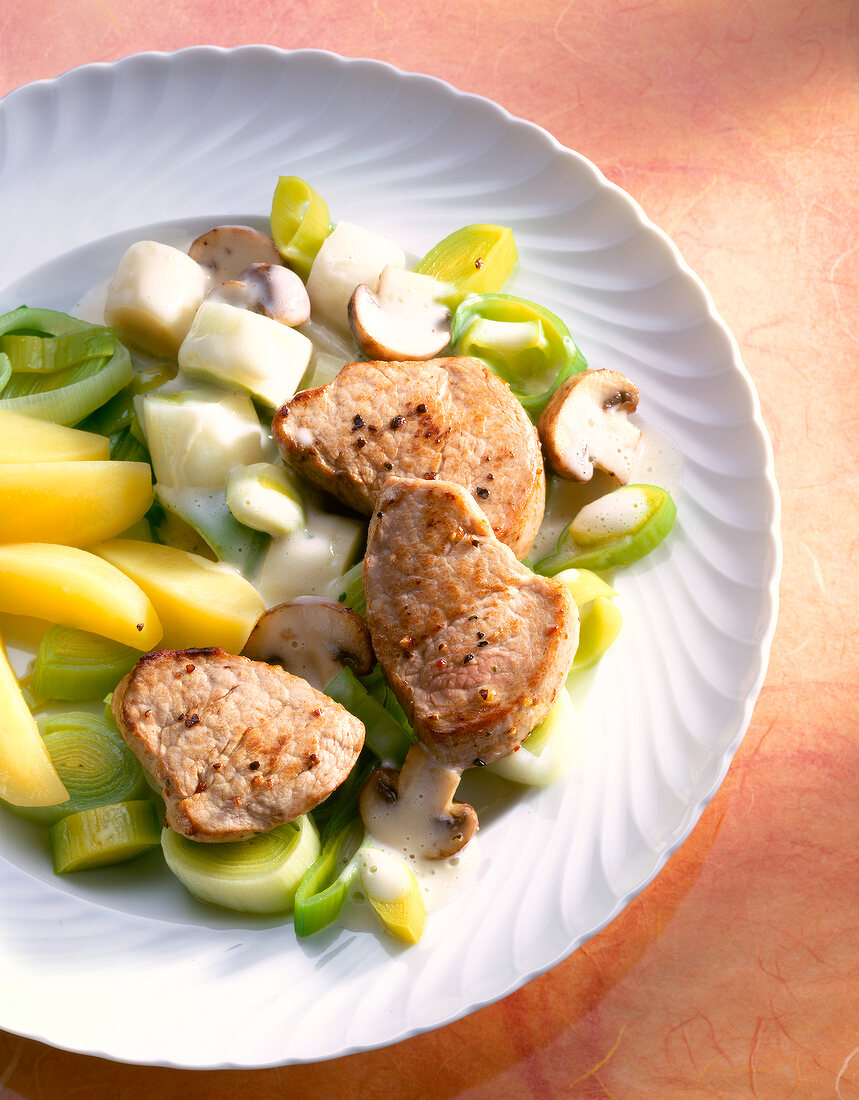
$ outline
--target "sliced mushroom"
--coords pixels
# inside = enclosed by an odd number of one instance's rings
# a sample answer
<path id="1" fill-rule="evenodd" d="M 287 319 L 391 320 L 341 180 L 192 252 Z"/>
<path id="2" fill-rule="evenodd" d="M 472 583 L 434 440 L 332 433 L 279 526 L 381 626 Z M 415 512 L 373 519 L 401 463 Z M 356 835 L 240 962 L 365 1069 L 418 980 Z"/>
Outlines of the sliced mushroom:
<path id="1" fill-rule="evenodd" d="M 614 476 L 621 484 L 627 484 L 631 475 L 633 458 L 641 437 L 640 429 L 628 421 L 628 414 L 636 410 L 638 403 L 638 390 L 626 376 L 614 371 L 602 369 L 586 371 L 568 378 L 553 395 L 540 418 L 538 428 L 546 458 L 554 471 L 562 477 L 583 482 L 591 480 L 594 467 Z"/>
<path id="2" fill-rule="evenodd" d="M 349 323 L 355 340 L 362 352 L 371 360 L 404 361 L 428 360 L 437 356 L 449 343 L 451 311 L 437 299 L 445 287 L 433 277 L 388 266 L 383 269 L 375 292 L 366 284 L 358 285 L 351 298 L 348 309 Z"/>
<path id="3" fill-rule="evenodd" d="M 409 751 L 400 771 L 387 767 L 380 768 L 373 772 L 363 787 L 360 797 L 360 810 L 366 829 L 378 841 L 405 849 L 410 854 L 432 859 L 446 858 L 461 850 L 478 830 L 478 819 L 474 808 L 468 804 L 454 802 L 453 798 L 460 780 L 460 772 L 446 767 L 431 757 L 423 745 L 415 743 Z"/>
<path id="4" fill-rule="evenodd" d="M 296 273 L 284 266 L 267 263 L 255 263 L 243 270 L 237 278 L 220 283 L 208 293 L 207 298 L 258 313 L 291 327 L 306 323 L 310 317 L 310 302 L 304 284 Z"/>
<path id="5" fill-rule="evenodd" d="M 320 597 L 304 596 L 271 608 L 261 616 L 245 644 L 243 654 L 251 659 L 279 665 L 292 674 L 301 677 L 319 690 L 323 690 L 347 663 L 357 675 L 366 675 L 373 667 L 374 657 L 368 629 L 361 617 L 338 602 Z"/>
<path id="6" fill-rule="evenodd" d="M 188 255 L 206 270 L 214 284 L 237 279 L 248 266 L 258 263 L 282 265 L 281 257 L 272 239 L 265 234 L 248 226 L 226 225 L 213 228 L 196 239 L 189 248 Z"/>

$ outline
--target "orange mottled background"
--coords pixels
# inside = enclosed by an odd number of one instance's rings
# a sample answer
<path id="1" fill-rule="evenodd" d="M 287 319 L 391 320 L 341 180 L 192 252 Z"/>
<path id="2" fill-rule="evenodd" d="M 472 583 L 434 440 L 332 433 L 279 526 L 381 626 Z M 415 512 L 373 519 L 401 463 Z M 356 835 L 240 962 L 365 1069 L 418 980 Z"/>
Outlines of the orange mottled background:
<path id="1" fill-rule="evenodd" d="M 139 50 L 265 42 L 286 48 L 315 47 L 388 61 L 490 97 L 589 157 L 671 235 L 711 293 L 739 343 L 772 436 L 783 505 L 784 566 L 781 613 L 767 677 L 750 729 L 723 785 L 691 836 L 655 881 L 605 931 L 555 969 L 499 1003 L 438 1031 L 386 1049 L 321 1064 L 268 1070 L 195 1072 L 117 1065 L 0 1033 L 0 1096 L 3 1100 L 106 1097 L 224 1100 L 240 1095 L 382 1100 L 389 1098 L 690 1100 L 739 1097 L 856 1100 L 859 1096 L 859 718 L 855 648 L 857 605 L 857 385 L 859 346 L 859 9 L 852 0 L 439 0 L 294 0 L 287 2 L 88 0 L 3 0 L 0 10 L 0 93 L 87 62 L 112 60 Z M 2 138 L 0 134 L 0 247 L 2 242 Z"/>

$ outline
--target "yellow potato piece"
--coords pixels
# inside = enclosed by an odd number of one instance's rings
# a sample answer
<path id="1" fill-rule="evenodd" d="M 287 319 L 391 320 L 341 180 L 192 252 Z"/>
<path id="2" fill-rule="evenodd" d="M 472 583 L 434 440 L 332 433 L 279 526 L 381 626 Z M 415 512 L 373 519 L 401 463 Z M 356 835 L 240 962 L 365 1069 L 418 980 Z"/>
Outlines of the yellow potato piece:
<path id="1" fill-rule="evenodd" d="M 35 462 L 80 461 L 107 460 L 109 456 L 109 440 L 104 436 L 61 425 L 6 409 L 0 409 L 0 463 L 19 463 L 23 458 Z"/>
<path id="2" fill-rule="evenodd" d="M 68 800 L 69 795 L 58 775 L 33 717 L 26 704 L 0 638 L 0 799 L 17 806 L 48 806 L 60 804 Z"/>
<path id="3" fill-rule="evenodd" d="M 79 548 L 43 543 L 17 543 L 0 546 L 0 611 L 37 618 L 95 633 L 141 650 L 152 649 L 159 641 L 163 632 L 157 613 L 143 591 L 128 577 L 100 557 Z"/>
<path id="4" fill-rule="evenodd" d="M 150 465 L 142 462 L 104 461 L 69 461 L 61 462 L 0 463 L 0 542 L 40 541 L 80 547 L 111 538 L 123 532 L 142 517 L 150 507 L 153 497 Z"/>
<path id="5" fill-rule="evenodd" d="M 115 538 L 92 548 L 93 552 L 100 555 L 134 580 L 149 597 L 164 628 L 161 647 L 175 649 L 203 647 L 219 647 L 229 653 L 240 653 L 253 627 L 265 608 L 262 598 L 252 585 L 236 573 L 193 553 L 164 545 Z"/>

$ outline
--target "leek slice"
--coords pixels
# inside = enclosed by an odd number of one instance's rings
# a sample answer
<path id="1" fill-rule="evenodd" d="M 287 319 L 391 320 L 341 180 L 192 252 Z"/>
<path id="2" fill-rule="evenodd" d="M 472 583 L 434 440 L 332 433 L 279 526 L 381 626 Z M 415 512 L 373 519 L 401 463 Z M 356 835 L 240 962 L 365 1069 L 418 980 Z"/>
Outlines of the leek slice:
<path id="1" fill-rule="evenodd" d="M 211 489 L 182 486 L 155 485 L 155 499 L 168 511 L 189 525 L 209 547 L 218 560 L 237 567 L 247 576 L 253 576 L 263 559 L 270 543 L 270 536 L 260 531 L 251 529 L 238 521 L 229 507 L 225 489 Z"/>
<path id="2" fill-rule="evenodd" d="M 396 720 L 383 704 L 373 698 L 348 667 L 344 667 L 325 688 L 325 693 L 356 716 L 365 725 L 365 743 L 382 763 L 390 763 L 401 766 L 412 743 L 411 736 L 401 723 Z"/>
<path id="3" fill-rule="evenodd" d="M 294 917 L 296 934 L 300 937 L 312 935 L 336 921 L 349 895 L 358 872 L 358 867 L 354 857 L 363 842 L 364 828 L 359 816 L 332 832 L 323 844 L 321 854 L 304 875 L 295 894 Z"/>
<path id="4" fill-rule="evenodd" d="M 167 864 L 189 892 L 201 901 L 236 911 L 271 914 L 286 913 L 292 910 L 296 891 L 304 875 L 320 855 L 320 842 L 317 830 L 309 814 L 246 840 L 210 844 L 193 841 L 168 828 L 161 833 L 161 844 Z"/>
<path id="5" fill-rule="evenodd" d="M 453 292 L 445 300 L 454 309 L 468 294 L 481 294 L 500 290 L 511 274 L 518 260 L 518 254 L 512 230 L 507 227 L 489 224 L 473 224 L 455 231 L 433 247 L 414 267 L 415 272 L 433 276 L 440 281 L 453 284 Z"/>
<path id="6" fill-rule="evenodd" d="M 553 393 L 565 379 L 584 370 L 587 364 L 564 323 L 559 317 L 535 303 L 509 295 L 496 293 L 466 298 L 457 310 L 452 324 L 451 343 L 454 354 L 480 358 L 500 377 L 505 380 L 533 419 L 538 419 Z"/>
<path id="7" fill-rule="evenodd" d="M 68 815 L 118 802 L 144 799 L 149 789 L 142 766 L 123 740 L 114 723 L 88 712 L 71 712 L 64 714 L 54 714 L 43 720 L 44 742 L 55 768 L 68 793 L 68 800 L 55 806 L 45 807 L 12 807 L 17 815 L 44 825 L 52 825 Z"/>
<path id="8" fill-rule="evenodd" d="M 38 649 L 31 677 L 31 688 L 42 698 L 68 701 L 100 698 L 113 689 L 140 658 L 142 651 L 86 631 L 55 624 L 44 635 Z"/>
<path id="9" fill-rule="evenodd" d="M 111 330 L 51 310 L 20 307 L 0 317 L 0 348 L 12 371 L 0 391 L 0 407 L 22 412 L 64 425 L 77 424 L 129 383 L 134 373 L 128 351 L 115 340 Z"/>
<path id="10" fill-rule="evenodd" d="M 323 242 L 331 231 L 329 212 L 324 199 L 302 178 L 291 176 L 280 176 L 274 192 L 271 214 L 271 228 L 273 240 L 284 261 L 306 282 L 313 262 Z"/>
<path id="11" fill-rule="evenodd" d="M 552 709 L 547 716 L 522 743 L 519 750 L 488 765 L 487 770 L 508 780 L 522 785 L 547 786 L 567 774 L 575 757 L 576 743 L 575 731 L 576 709 L 566 689 L 561 689 Z"/>
<path id="12" fill-rule="evenodd" d="M 673 526 L 676 516 L 676 507 L 670 494 L 664 488 L 643 484 L 623 486 L 584 506 L 561 534 L 554 552 L 540 560 L 534 567 L 535 572 L 552 577 L 569 568 L 582 568 L 598 572 L 633 563 L 649 553 L 664 540 Z"/>
<path id="13" fill-rule="evenodd" d="M 302 489 L 297 479 L 286 469 L 267 462 L 262 462 L 254 464 L 234 467 L 228 474 L 226 484 L 226 502 L 230 511 L 238 522 L 253 530 L 271 535 L 286 535 L 304 525 L 306 520 Z"/>
<path id="14" fill-rule="evenodd" d="M 338 579 L 335 586 L 338 591 L 336 598 L 347 607 L 363 617 L 366 617 L 366 599 L 363 581 L 363 559 L 361 560 Z"/>
<path id="15" fill-rule="evenodd" d="M 360 849 L 357 856 L 357 863 L 364 892 L 389 933 L 399 940 L 411 944 L 417 943 L 421 936 L 425 925 L 426 914 L 424 900 L 414 873 L 405 862 L 383 850 L 367 845 Z"/>
<path id="16" fill-rule="evenodd" d="M 161 827 L 155 802 L 148 800 L 122 802 L 81 811 L 65 817 L 52 826 L 48 833 L 55 873 L 61 874 L 95 868 L 130 860 L 159 844 Z"/>
<path id="17" fill-rule="evenodd" d="M 620 631 L 622 620 L 621 613 L 612 600 L 618 595 L 598 574 L 584 569 L 567 569 L 555 575 L 555 579 L 565 584 L 576 602 L 580 619 L 579 640 L 571 672 L 582 671 L 597 663 L 616 639 Z"/>
<path id="18" fill-rule="evenodd" d="M 621 628 L 622 618 L 621 613 L 612 600 L 600 596 L 583 615 L 581 621 L 578 647 L 571 671 L 575 672 L 590 668 L 599 661 L 617 637 Z"/>

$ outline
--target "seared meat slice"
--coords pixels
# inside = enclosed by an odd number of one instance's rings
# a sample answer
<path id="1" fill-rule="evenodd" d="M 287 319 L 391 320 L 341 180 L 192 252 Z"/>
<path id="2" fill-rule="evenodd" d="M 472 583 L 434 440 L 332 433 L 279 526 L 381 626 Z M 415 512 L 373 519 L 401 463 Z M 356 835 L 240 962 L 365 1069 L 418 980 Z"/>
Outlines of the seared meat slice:
<path id="1" fill-rule="evenodd" d="M 436 758 L 453 769 L 489 762 L 513 751 L 549 711 L 568 674 L 578 642 L 578 612 L 564 584 L 532 573 L 494 536 L 485 516 L 465 489 L 453 483 L 392 479 L 380 494 L 370 526 L 364 568 L 368 623 L 376 652 L 390 684 L 412 722 L 416 733 Z"/>
<path id="2" fill-rule="evenodd" d="M 462 357 L 416 362 L 359 362 L 345 366 L 328 386 L 299 393 L 276 413 L 272 431 L 284 460 L 357 511 L 369 514 L 384 482 L 391 476 L 445 480 L 462 485 L 474 496 L 499 539 L 511 547 L 517 557 L 525 557 L 541 523 L 545 501 L 545 478 L 538 433 L 508 385 L 475 359 Z"/>
<path id="3" fill-rule="evenodd" d="M 200 841 L 238 840 L 265 831 L 305 813 L 329 795 L 349 773 L 363 745 L 364 727 L 356 717 L 302 680 L 276 667 L 212 649 L 153 652 L 142 657 L 113 693 L 111 708 L 124 739 L 163 789 L 168 823 L 178 832 Z"/>

